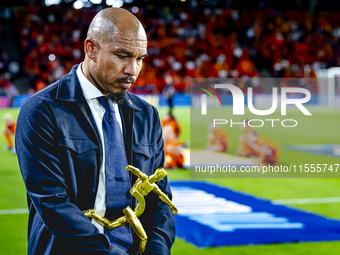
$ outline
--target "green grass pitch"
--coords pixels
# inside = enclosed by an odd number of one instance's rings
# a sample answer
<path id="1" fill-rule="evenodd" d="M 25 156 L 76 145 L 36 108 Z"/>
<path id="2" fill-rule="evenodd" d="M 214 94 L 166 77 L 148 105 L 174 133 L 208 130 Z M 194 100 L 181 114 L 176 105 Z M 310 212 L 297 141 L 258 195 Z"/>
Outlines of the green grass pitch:
<path id="1" fill-rule="evenodd" d="M 0 255 L 17 255 L 26 254 L 26 238 L 28 214 L 2 215 L 1 210 L 8 209 L 26 208 L 26 197 L 24 184 L 21 178 L 16 156 L 10 152 L 1 150 L 5 143 L 4 137 L 0 135 L 0 247 Z M 277 178 L 239 179 L 231 179 L 223 178 L 215 179 L 211 178 L 206 180 L 212 182 L 268 199 L 305 198 L 340 197 L 340 179 L 333 178 L 323 179 L 314 178 L 308 179 Z M 303 128 L 287 131 L 282 128 L 268 128 L 258 129 L 261 135 L 272 139 L 279 145 L 303 144 L 312 143 L 316 144 L 327 143 L 340 143 L 339 121 L 340 109 L 312 108 L 313 119 L 304 119 L 297 112 L 291 111 L 290 118 L 295 118 L 294 114 Z M 172 254 L 219 255 L 225 254 L 242 255 L 264 255 L 333 254 L 340 254 L 340 242 L 300 243 L 246 246 L 220 247 L 200 249 L 177 238 L 172 250 Z M 280 163 L 285 164 L 292 163 L 296 164 L 328 162 L 340 163 L 338 158 L 323 156 L 317 156 L 304 153 L 281 151 Z M 340 218 L 340 203 L 330 203 L 328 204 L 316 204 L 294 205 L 296 207 L 334 218 Z M 189 108 L 176 108 L 174 114 L 183 127 L 183 132 L 181 136 L 182 141 L 190 141 Z M 180 170 L 168 170 L 169 180 L 190 179 L 190 174 L 188 170 L 178 169 Z M 237 143 L 237 138 L 240 134 L 240 130 L 226 128 L 231 139 L 230 150 L 232 154 L 236 151 Z M 4 127 L 3 117 L 4 112 L 11 112 L 15 117 L 19 111 L 15 109 L 0 110 L 0 130 Z M 159 108 L 160 117 L 166 112 L 167 108 Z M 255 118 L 250 115 L 246 118 Z M 206 142 L 202 140 L 202 144 Z"/>

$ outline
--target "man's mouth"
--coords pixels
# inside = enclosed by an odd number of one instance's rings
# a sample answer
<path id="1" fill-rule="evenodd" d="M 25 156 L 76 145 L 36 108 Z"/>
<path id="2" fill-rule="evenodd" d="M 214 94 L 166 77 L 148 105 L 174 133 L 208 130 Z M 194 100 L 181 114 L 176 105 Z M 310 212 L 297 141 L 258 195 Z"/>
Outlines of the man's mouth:
<path id="1" fill-rule="evenodd" d="M 127 89 L 133 84 L 129 83 L 120 83 L 120 84 L 123 88 Z"/>
<path id="2" fill-rule="evenodd" d="M 126 77 L 128 78 L 123 78 L 116 81 L 116 82 L 120 84 L 120 85 L 123 89 L 127 89 L 131 87 L 134 83 L 135 81 L 136 80 L 131 77 Z"/>

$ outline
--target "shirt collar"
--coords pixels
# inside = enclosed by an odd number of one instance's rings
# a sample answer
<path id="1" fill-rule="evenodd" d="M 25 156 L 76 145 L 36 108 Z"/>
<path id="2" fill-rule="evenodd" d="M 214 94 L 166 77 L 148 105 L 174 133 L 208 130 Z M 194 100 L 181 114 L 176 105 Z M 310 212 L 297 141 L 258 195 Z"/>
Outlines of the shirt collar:
<path id="1" fill-rule="evenodd" d="M 103 96 L 102 92 L 98 89 L 87 79 L 83 73 L 82 68 L 82 62 L 78 67 L 76 72 L 84 95 L 85 99 L 93 99 L 98 97 Z"/>

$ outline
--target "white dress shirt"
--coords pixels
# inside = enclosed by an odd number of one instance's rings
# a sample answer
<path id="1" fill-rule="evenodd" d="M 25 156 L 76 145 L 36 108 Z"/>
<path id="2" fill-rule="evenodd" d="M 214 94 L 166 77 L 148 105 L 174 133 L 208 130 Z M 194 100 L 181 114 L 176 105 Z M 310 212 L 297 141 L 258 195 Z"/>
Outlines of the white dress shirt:
<path id="1" fill-rule="evenodd" d="M 105 172 L 105 148 L 103 134 L 102 126 L 102 122 L 105 111 L 104 107 L 100 104 L 97 98 L 104 95 L 87 79 L 83 73 L 82 68 L 82 62 L 78 67 L 76 72 L 83 92 L 85 98 L 94 117 L 95 122 L 97 126 L 99 133 L 99 138 L 101 142 L 103 150 L 102 151 L 102 160 L 100 168 L 99 180 L 96 198 L 95 199 L 94 211 L 104 217 L 106 210 L 106 195 Z M 118 108 L 118 104 L 113 104 L 116 115 L 117 120 L 122 132 L 122 124 L 120 114 Z M 92 223 L 98 228 L 101 233 L 105 232 L 104 231 L 103 227 L 93 220 L 92 219 Z"/>

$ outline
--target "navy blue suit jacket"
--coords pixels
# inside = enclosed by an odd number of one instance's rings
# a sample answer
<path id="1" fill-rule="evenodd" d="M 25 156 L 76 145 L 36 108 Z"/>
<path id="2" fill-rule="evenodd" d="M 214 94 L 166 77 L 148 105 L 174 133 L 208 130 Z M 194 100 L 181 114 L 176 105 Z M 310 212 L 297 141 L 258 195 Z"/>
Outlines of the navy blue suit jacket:
<path id="1" fill-rule="evenodd" d="M 108 238 L 98 230 L 81 211 L 93 208 L 97 190 L 102 150 L 98 132 L 91 112 L 82 92 L 76 73 L 76 65 L 70 72 L 58 81 L 28 99 L 22 107 L 17 121 L 16 146 L 19 163 L 23 178 L 26 186 L 29 210 L 28 237 L 28 255 L 52 254 L 80 254 L 84 255 L 121 254 L 121 250 L 109 242 Z M 155 108 L 134 95 L 127 93 L 125 101 L 120 107 L 125 145 L 128 163 L 135 166 L 148 175 L 152 174 L 156 168 L 163 166 L 164 160 L 162 133 L 159 117 Z M 152 192 L 146 197 L 146 209 L 140 219 L 146 231 L 149 240 L 146 249 L 146 254 L 170 254 L 170 249 L 175 237 L 174 217 L 169 207 Z M 171 199 L 171 194 L 166 177 L 157 184 Z M 134 235 L 134 243 L 128 252 L 134 255 L 138 250 L 139 239 Z M 130 173 L 131 184 L 137 179 Z"/>

